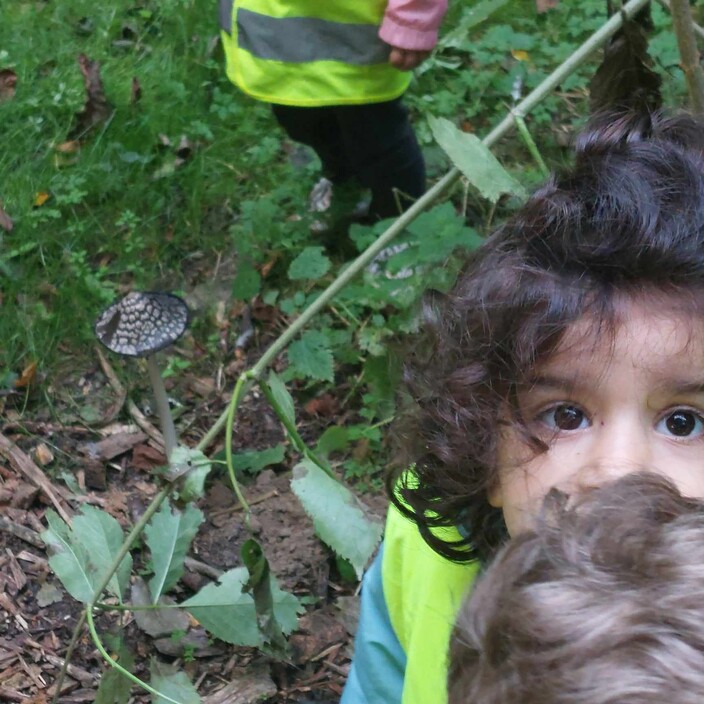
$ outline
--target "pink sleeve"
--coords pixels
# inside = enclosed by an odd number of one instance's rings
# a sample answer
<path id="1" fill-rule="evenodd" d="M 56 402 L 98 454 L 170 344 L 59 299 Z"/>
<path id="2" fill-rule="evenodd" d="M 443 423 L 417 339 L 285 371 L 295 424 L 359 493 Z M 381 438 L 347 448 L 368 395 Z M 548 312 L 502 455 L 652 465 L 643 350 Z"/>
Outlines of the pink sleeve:
<path id="1" fill-rule="evenodd" d="M 389 45 L 398 48 L 412 50 L 431 50 L 437 42 L 438 34 L 438 29 L 447 10 L 447 0 L 389 0 L 383 21 L 379 33 L 380 38 Z"/>

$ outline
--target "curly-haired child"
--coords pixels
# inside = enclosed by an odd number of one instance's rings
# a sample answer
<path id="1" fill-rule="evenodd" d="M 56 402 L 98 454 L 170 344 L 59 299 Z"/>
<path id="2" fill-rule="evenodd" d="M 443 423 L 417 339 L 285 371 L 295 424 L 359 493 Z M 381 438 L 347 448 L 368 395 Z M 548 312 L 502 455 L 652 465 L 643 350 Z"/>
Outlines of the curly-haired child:
<path id="1" fill-rule="evenodd" d="M 692 118 L 623 113 L 594 118 L 577 143 L 575 167 L 552 178 L 472 256 L 449 295 L 427 304 L 428 342 L 414 353 L 404 375 L 415 409 L 414 420 L 402 440 L 409 451 L 410 469 L 396 472 L 388 479 L 392 499 L 383 546 L 363 582 L 361 617 L 351 671 L 342 700 L 344 704 L 441 704 L 446 701 L 447 652 L 452 625 L 466 589 L 507 537 L 528 528 L 552 486 L 568 492 L 646 468 L 671 479 L 688 496 L 704 498 L 704 128 Z"/>
<path id="2" fill-rule="evenodd" d="M 545 513 L 534 528 L 509 541 L 482 576 L 458 616 L 450 648 L 449 704 L 660 704 L 665 701 L 693 704 L 704 701 L 704 502 L 683 497 L 671 482 L 655 474 L 635 473 L 589 491 L 567 504 L 566 495 L 552 492 L 545 501 Z"/>

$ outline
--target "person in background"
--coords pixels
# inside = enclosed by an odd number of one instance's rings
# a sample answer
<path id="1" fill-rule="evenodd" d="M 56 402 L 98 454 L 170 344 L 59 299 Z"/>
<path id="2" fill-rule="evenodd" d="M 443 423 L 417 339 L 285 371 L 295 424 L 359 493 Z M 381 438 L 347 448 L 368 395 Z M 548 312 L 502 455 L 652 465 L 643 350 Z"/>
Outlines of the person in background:
<path id="1" fill-rule="evenodd" d="M 320 158 L 324 177 L 311 191 L 311 209 L 321 211 L 329 207 L 333 186 L 354 180 L 371 191 L 370 219 L 393 217 L 424 192 L 426 179 L 423 157 L 401 98 L 411 79 L 410 71 L 424 60 L 437 42 L 438 28 L 447 9 L 446 0 L 220 0 L 220 21 L 229 78 L 242 90 L 256 99 L 272 104 L 274 115 L 291 139 L 312 147 Z"/>
<path id="2" fill-rule="evenodd" d="M 449 704 L 680 704 L 697 704 L 704 701 L 704 502 L 685 498 L 671 482 L 658 475 L 636 473 L 577 496 L 569 505 L 565 494 L 554 492 L 545 500 L 543 516 L 534 527 L 511 540 L 482 575 L 460 611 L 451 640 L 449 676 Z"/>

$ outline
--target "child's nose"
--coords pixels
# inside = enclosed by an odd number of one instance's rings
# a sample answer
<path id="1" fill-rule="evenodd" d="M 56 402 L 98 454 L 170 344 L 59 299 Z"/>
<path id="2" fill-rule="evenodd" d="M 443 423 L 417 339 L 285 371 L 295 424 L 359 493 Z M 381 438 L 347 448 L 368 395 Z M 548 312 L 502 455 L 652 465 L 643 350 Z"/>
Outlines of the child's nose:
<path id="1" fill-rule="evenodd" d="M 596 427 L 591 442 L 584 455 L 578 482 L 583 486 L 599 485 L 633 472 L 647 470 L 652 463 L 652 450 L 647 425 L 640 422 L 638 418 L 622 418 L 613 423 L 603 422 Z"/>

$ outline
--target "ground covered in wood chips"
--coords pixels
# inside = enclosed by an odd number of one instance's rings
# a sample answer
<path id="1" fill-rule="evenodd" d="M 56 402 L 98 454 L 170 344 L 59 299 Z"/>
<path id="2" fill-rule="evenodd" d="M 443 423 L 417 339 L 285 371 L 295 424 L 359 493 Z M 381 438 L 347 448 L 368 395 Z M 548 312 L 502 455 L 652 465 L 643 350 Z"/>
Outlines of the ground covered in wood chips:
<path id="1" fill-rule="evenodd" d="M 114 515 L 125 531 L 135 523 L 159 488 L 154 472 L 165 460 L 156 419 L 149 415 L 149 392 L 127 391 L 119 378 L 126 378 L 118 360 L 104 358 L 97 349 L 79 374 L 69 370 L 51 380 L 33 379 L 28 389 L 0 398 L 0 694 L 0 701 L 44 703 L 52 700 L 59 671 L 81 609 L 49 569 L 45 547 L 39 535 L 46 527 L 45 513 L 50 507 L 70 517 L 86 502 Z M 358 608 L 357 584 L 344 580 L 338 572 L 334 556 L 314 534 L 313 526 L 290 489 L 291 458 L 254 476 L 244 488 L 252 507 L 251 528 L 282 587 L 304 599 L 307 609 L 290 641 L 290 658 L 282 662 L 252 648 L 236 647 L 211 638 L 193 618 L 177 639 L 167 632 L 148 635 L 136 624 L 133 613 L 103 612 L 97 619 L 98 630 L 106 637 L 123 623 L 126 642 L 138 658 L 134 673 L 148 680 L 151 657 L 184 668 L 207 704 L 245 704 L 257 702 L 337 702 L 348 671 Z M 244 525 L 241 510 L 222 470 L 211 471 L 205 497 L 197 504 L 206 516 L 186 561 L 186 572 L 174 595 L 180 602 L 230 568 L 241 566 L 240 547 L 249 534 Z M 193 364 L 186 375 L 169 380 L 168 388 L 180 412 L 177 424 L 183 442 L 193 446 L 226 406 L 235 376 L 258 356 L 268 340 L 258 340 L 250 351 L 237 350 L 229 367 Z M 68 703 L 93 701 L 104 664 L 87 632 L 82 632 L 58 701 Z M 245 400 L 234 437 L 235 448 L 259 449 L 284 441 L 281 424 L 255 390 Z M 335 408 L 335 403 L 303 411 L 300 429 L 304 436 L 314 437 L 340 418 L 327 417 Z M 382 496 L 365 496 L 365 501 L 380 517 L 386 509 Z M 149 702 L 151 697 L 134 686 L 132 702 Z M 207 453 L 212 457 L 221 449 L 224 441 L 219 437 Z M 141 551 L 135 548 L 133 576 L 139 573 Z M 178 349 L 177 353 L 198 357 L 196 350 Z"/>

